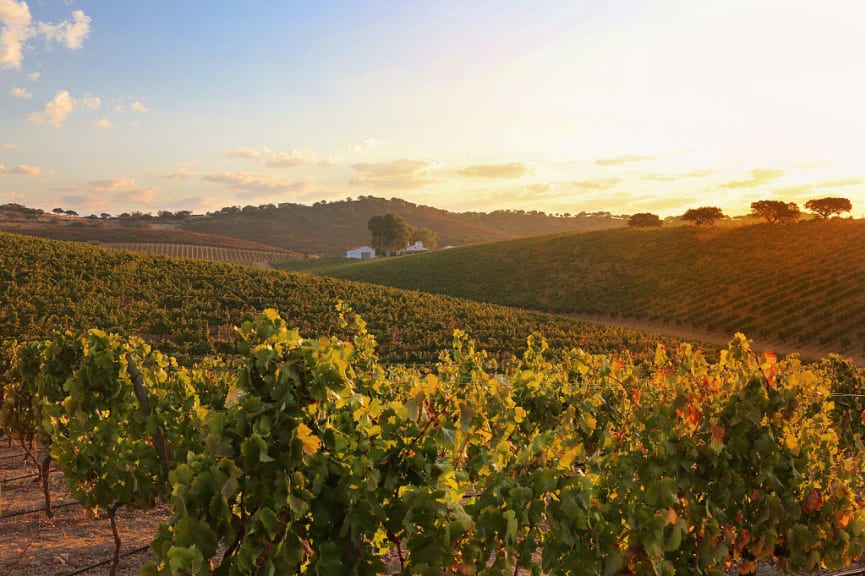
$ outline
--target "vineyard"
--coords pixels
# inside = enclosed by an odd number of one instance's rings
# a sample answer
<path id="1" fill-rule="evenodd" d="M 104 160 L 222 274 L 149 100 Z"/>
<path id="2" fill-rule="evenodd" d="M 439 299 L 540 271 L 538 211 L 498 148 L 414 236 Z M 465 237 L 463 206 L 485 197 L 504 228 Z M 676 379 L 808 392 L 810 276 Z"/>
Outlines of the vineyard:
<path id="1" fill-rule="evenodd" d="M 75 499 L 86 509 L 104 511 L 116 542 L 112 566 L 119 565 L 125 510 L 149 510 L 166 500 L 170 516 L 153 533 L 152 559 L 142 570 L 143 576 L 231 574 L 445 574 L 650 575 L 750 573 L 767 562 L 790 572 L 844 567 L 861 554 L 865 545 L 865 506 L 862 501 L 865 374 L 836 355 L 813 365 L 753 352 L 740 334 L 712 361 L 686 343 L 674 348 L 659 345 L 649 363 L 575 350 L 553 357 L 543 339 L 530 335 L 523 356 L 499 363 L 458 329 L 432 369 L 382 365 L 363 321 L 343 305 L 337 310 L 346 338 L 304 338 L 271 309 L 240 325 L 234 358 L 205 359 L 186 367 L 138 339 L 95 330 L 3 345 L 0 428 L 27 452 L 36 444 L 48 457 L 34 460 L 46 478 L 54 461 Z"/>
<path id="2" fill-rule="evenodd" d="M 865 349 L 865 221 L 835 220 L 802 222 L 788 225 L 759 225 L 712 229 L 689 227 L 653 230 L 626 229 L 533 238 L 465 247 L 404 258 L 383 259 L 348 265 L 344 263 L 307 270 L 331 276 L 538 310 L 624 317 L 703 329 L 726 337 L 740 330 L 756 338 L 797 346 L 804 345 L 861 355 Z"/>
<path id="3" fill-rule="evenodd" d="M 466 329 L 485 347 L 503 358 L 520 354 L 525 347 L 525 335 L 541 332 L 557 350 L 578 347 L 594 352 L 629 352 L 638 358 L 651 355 L 658 340 L 674 346 L 676 341 L 632 330 L 612 328 L 452 298 L 314 276 L 257 270 L 235 264 L 175 259 L 0 233 L 0 338 L 30 339 L 47 337 L 52 330 L 83 329 L 96 325 L 115 332 L 139 335 L 165 352 L 182 355 L 200 355 L 233 350 L 234 328 L 264 308 L 275 307 L 305 334 L 340 334 L 335 309 L 338 300 L 350 303 L 366 320 L 379 341 L 381 358 L 389 362 L 435 363 L 440 349 L 448 346 L 454 328 Z"/>
<path id="4" fill-rule="evenodd" d="M 116 249 L 128 250 L 177 258 L 187 258 L 212 261 L 246 263 L 260 262 L 265 263 L 273 260 L 286 259 L 288 252 L 248 250 L 219 246 L 189 245 L 185 244 L 154 243 L 107 243 L 103 246 Z"/>

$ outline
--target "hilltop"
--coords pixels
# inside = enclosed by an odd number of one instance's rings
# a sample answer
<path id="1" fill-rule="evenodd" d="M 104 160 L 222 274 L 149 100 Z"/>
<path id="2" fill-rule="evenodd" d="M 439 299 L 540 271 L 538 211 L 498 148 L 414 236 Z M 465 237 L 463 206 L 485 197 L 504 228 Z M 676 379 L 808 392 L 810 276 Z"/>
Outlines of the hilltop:
<path id="1" fill-rule="evenodd" d="M 838 351 L 863 357 L 865 345 L 865 221 L 835 220 L 779 225 L 764 224 L 722 228 L 681 227 L 652 230 L 619 229 L 581 234 L 565 234 L 478 245 L 414 256 L 384 259 L 352 264 L 322 262 L 317 269 L 306 265 L 309 272 L 536 310 L 622 320 L 677 329 L 699 330 L 725 338 L 740 331 L 756 339 L 794 349 L 806 347 L 824 352 Z"/>

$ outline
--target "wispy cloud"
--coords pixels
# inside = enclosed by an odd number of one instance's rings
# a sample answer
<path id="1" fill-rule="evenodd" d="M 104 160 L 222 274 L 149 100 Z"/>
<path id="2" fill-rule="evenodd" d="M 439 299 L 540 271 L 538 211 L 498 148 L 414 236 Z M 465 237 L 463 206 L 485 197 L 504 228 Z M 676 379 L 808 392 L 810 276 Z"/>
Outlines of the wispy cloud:
<path id="1" fill-rule="evenodd" d="M 655 173 L 649 174 L 645 174 L 642 178 L 646 180 L 666 182 L 670 182 L 679 180 L 695 178 L 702 178 L 707 177 L 716 173 L 716 170 L 702 169 L 673 174 L 661 174 Z"/>
<path id="2" fill-rule="evenodd" d="M 749 178 L 741 180 L 735 180 L 720 184 L 724 188 L 751 188 L 764 185 L 781 177 L 785 174 L 784 170 L 767 168 L 761 169 L 753 169 Z"/>
<path id="3" fill-rule="evenodd" d="M 841 187 L 858 186 L 863 184 L 863 179 L 856 177 L 832 179 L 778 188 L 773 190 L 774 195 L 778 197 L 789 198 L 798 198 L 811 197 L 819 195 L 823 189 Z"/>
<path id="4" fill-rule="evenodd" d="M 613 189 L 620 184 L 623 180 L 620 178 L 605 178 L 584 180 L 570 181 L 560 183 L 565 186 L 585 190 L 599 191 Z"/>
<path id="5" fill-rule="evenodd" d="M 267 167 L 274 167 L 285 168 L 303 166 L 330 166 L 339 160 L 335 158 L 323 158 L 308 150 L 296 150 L 294 149 L 287 152 L 275 152 L 267 158 L 266 163 Z"/>
<path id="6" fill-rule="evenodd" d="M 0 0 L 0 69 L 20 69 L 29 40 L 41 37 L 49 44 L 54 42 L 73 50 L 79 49 L 90 32 L 91 18 L 82 11 L 78 10 L 72 12 L 72 18 L 58 23 L 34 22 L 26 0 Z"/>
<path id="7" fill-rule="evenodd" d="M 469 177 L 492 178 L 520 178 L 530 173 L 530 167 L 522 163 L 501 163 L 499 164 L 488 164 L 470 165 L 458 171 L 458 175 Z"/>
<path id="8" fill-rule="evenodd" d="M 194 171 L 181 167 L 170 173 L 161 177 L 165 179 L 178 180 L 183 180 L 191 178 L 198 175 L 198 173 Z"/>
<path id="9" fill-rule="evenodd" d="M 381 143 L 374 138 L 367 138 L 353 145 L 352 148 L 353 152 L 363 153 L 367 152 L 377 147 Z"/>
<path id="10" fill-rule="evenodd" d="M 9 176 L 14 175 L 34 177 L 42 175 L 41 169 L 38 167 L 25 164 L 21 164 L 7 168 L 5 165 L 0 164 L 0 176 Z"/>
<path id="11" fill-rule="evenodd" d="M 268 151 L 268 149 L 264 147 L 253 148 L 249 147 L 235 147 L 230 151 L 225 153 L 226 157 L 237 159 L 244 159 L 251 160 L 255 162 L 261 160 Z"/>
<path id="12" fill-rule="evenodd" d="M 201 177 L 205 181 L 222 184 L 231 189 L 239 192 L 238 196 L 244 198 L 255 198 L 271 196 L 277 193 L 294 192 L 307 192 L 315 183 L 310 179 L 290 180 L 273 174 L 241 172 L 218 173 L 206 174 Z"/>
<path id="13" fill-rule="evenodd" d="M 7 92 L 10 96 L 21 99 L 28 100 L 32 99 L 32 94 L 24 88 L 13 87 Z"/>
<path id="14" fill-rule="evenodd" d="M 598 166 L 610 166 L 627 164 L 650 161 L 656 159 L 652 156 L 634 155 L 618 155 L 618 156 L 594 160 L 594 164 Z"/>
<path id="15" fill-rule="evenodd" d="M 108 128 L 112 127 L 112 125 L 111 121 L 107 118 L 103 117 L 95 122 L 95 126 L 101 128 Z"/>
<path id="16" fill-rule="evenodd" d="M 148 112 L 149 110 L 142 102 L 138 101 L 133 101 L 129 106 L 131 110 L 142 113 Z"/>
<path id="17" fill-rule="evenodd" d="M 361 185 L 375 188 L 390 189 L 398 188 L 407 189 L 423 187 L 435 182 L 430 172 L 433 164 L 429 162 L 405 159 L 399 159 L 391 162 L 369 163 L 359 163 L 352 166 L 356 173 L 349 183 L 353 185 Z"/>
<path id="18" fill-rule="evenodd" d="M 97 196 L 108 196 L 114 201 L 121 201 L 126 203 L 143 204 L 148 204 L 152 202 L 158 190 L 156 187 L 150 186 L 139 185 L 134 178 L 126 177 L 120 177 L 118 178 L 88 181 L 87 188 L 90 193 Z"/>
<path id="19" fill-rule="evenodd" d="M 74 50 L 82 47 L 84 41 L 89 34 L 91 18 L 82 11 L 77 10 L 72 12 L 72 20 L 64 21 L 58 24 L 51 24 L 43 22 L 38 22 L 37 27 L 40 34 L 50 41 L 54 41 Z"/>
<path id="20" fill-rule="evenodd" d="M 53 99 L 46 104 L 42 112 L 34 112 L 28 115 L 26 119 L 36 124 L 41 124 L 46 123 L 55 127 L 61 127 L 69 114 L 78 106 L 91 110 L 99 109 L 101 105 L 101 100 L 97 97 L 86 95 L 79 99 L 73 98 L 67 90 L 58 90 Z"/>

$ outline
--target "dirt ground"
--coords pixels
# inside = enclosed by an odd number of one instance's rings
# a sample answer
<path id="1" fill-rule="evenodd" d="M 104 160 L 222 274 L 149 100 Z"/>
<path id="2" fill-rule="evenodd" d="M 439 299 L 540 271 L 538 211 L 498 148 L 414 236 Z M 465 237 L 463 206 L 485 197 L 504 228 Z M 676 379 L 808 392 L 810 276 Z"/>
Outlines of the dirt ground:
<path id="1" fill-rule="evenodd" d="M 27 459 L 22 448 L 3 439 L 0 443 L 0 574 L 22 576 L 67 576 L 77 573 L 87 576 L 109 574 L 114 545 L 110 522 L 107 517 L 94 517 L 85 513 L 69 494 L 61 473 L 54 468 L 50 475 L 50 491 L 53 506 L 57 506 L 54 519 L 48 519 L 43 511 L 44 501 L 38 476 L 30 476 L 37 473 L 36 466 Z M 121 559 L 119 574 L 137 575 L 140 568 L 150 557 L 150 550 L 137 551 L 149 545 L 159 523 L 167 518 L 169 511 L 165 505 L 151 511 L 141 512 L 122 510 L 118 512 L 118 528 L 122 539 L 121 555 L 136 551 Z"/>

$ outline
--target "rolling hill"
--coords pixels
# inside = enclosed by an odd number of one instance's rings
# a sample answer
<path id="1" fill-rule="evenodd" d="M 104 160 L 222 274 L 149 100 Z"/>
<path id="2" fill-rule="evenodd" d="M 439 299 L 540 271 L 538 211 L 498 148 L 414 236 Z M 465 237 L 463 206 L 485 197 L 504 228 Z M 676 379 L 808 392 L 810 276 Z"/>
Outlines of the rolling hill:
<path id="1" fill-rule="evenodd" d="M 194 216 L 180 221 L 179 226 L 186 230 L 208 233 L 214 233 L 267 244 L 307 254 L 344 255 L 346 250 L 369 243 L 371 237 L 366 225 L 371 217 L 380 214 L 397 213 L 413 227 L 433 229 L 437 234 L 439 246 L 461 245 L 510 239 L 554 232 L 585 231 L 625 226 L 624 220 L 605 215 L 554 216 L 538 212 L 509 211 L 457 213 L 412 203 L 396 198 L 388 199 L 366 196 L 356 199 L 325 203 L 320 202 L 310 206 L 298 204 L 282 204 L 276 206 L 229 208 L 203 216 Z"/>
<path id="2" fill-rule="evenodd" d="M 517 307 L 561 313 L 574 313 L 654 323 L 674 328 L 696 328 L 726 337 L 738 331 L 760 340 L 827 351 L 835 351 L 864 356 L 865 339 L 865 221 L 833 220 L 781 225 L 759 225 L 722 228 L 681 227 L 655 230 L 620 229 L 582 234 L 564 234 L 471 246 L 414 256 L 377 260 L 354 264 L 321 262 L 317 269 L 303 262 L 309 272 Z"/>
<path id="3" fill-rule="evenodd" d="M 522 353 L 530 333 L 541 332 L 554 348 L 580 347 L 590 352 L 611 352 L 643 357 L 653 354 L 658 341 L 674 347 L 677 341 L 654 334 L 604 326 L 459 299 L 296 273 L 258 270 L 241 265 L 172 258 L 112 250 L 81 243 L 52 241 L 0 232 L 0 337 L 20 340 L 45 337 L 53 330 L 99 328 L 138 335 L 174 354 L 201 354 L 233 350 L 234 327 L 264 309 L 274 307 L 303 334 L 327 334 L 348 335 L 338 319 L 337 302 L 346 302 L 368 322 L 370 331 L 377 336 L 382 358 L 390 362 L 418 362 L 428 365 L 438 361 L 438 352 L 451 346 L 454 329 L 461 329 L 478 340 L 478 346 L 502 358 Z"/>

